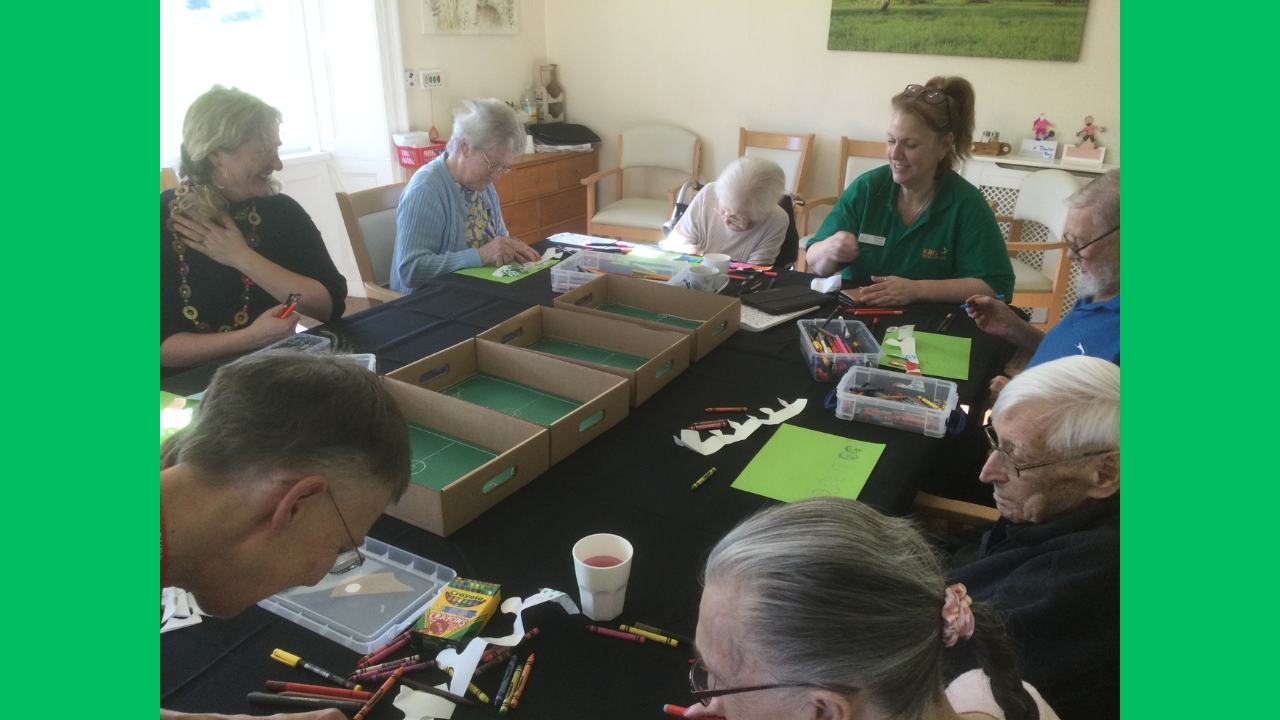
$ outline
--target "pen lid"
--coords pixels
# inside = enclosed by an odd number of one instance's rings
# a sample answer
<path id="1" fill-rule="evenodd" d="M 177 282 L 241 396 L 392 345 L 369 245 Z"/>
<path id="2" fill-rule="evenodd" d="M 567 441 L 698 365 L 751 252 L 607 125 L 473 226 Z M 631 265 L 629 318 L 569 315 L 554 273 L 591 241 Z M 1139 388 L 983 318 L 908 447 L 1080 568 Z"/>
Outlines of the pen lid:
<path id="1" fill-rule="evenodd" d="M 296 666 L 301 659 L 297 656 L 277 648 L 275 648 L 271 656 L 273 659 L 290 666 Z"/>

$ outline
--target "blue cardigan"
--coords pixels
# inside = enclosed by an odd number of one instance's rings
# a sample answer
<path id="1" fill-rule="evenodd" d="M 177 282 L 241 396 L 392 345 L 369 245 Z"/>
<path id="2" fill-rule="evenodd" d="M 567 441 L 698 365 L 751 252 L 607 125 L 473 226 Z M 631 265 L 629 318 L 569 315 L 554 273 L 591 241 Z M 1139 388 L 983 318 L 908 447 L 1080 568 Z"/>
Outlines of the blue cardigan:
<path id="1" fill-rule="evenodd" d="M 446 152 L 416 172 L 402 194 L 397 209 L 397 230 L 390 282 L 392 289 L 401 292 L 411 292 L 430 278 L 460 269 L 483 265 L 477 249 L 468 247 L 465 234 L 465 222 L 468 205 L 464 194 L 445 165 Z M 507 235 L 507 229 L 501 215 L 498 196 L 491 184 L 482 191 L 481 201 L 488 211 L 498 235 Z"/>

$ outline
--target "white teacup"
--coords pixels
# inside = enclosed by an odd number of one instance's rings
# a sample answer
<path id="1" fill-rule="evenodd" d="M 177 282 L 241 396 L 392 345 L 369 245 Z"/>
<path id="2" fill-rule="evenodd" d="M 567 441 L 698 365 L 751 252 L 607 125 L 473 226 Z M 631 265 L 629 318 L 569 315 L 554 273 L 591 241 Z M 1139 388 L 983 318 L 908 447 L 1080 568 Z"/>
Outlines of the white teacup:
<path id="1" fill-rule="evenodd" d="M 595 534 L 583 538 L 574 545 L 572 552 L 583 614 L 593 620 L 600 621 L 612 620 L 622 613 L 633 553 L 632 545 L 625 539 L 613 534 Z"/>
<path id="2" fill-rule="evenodd" d="M 710 253 L 703 256 L 702 264 L 703 266 L 716 268 L 722 275 L 727 275 L 730 268 L 731 258 L 727 254 L 717 253 Z"/>

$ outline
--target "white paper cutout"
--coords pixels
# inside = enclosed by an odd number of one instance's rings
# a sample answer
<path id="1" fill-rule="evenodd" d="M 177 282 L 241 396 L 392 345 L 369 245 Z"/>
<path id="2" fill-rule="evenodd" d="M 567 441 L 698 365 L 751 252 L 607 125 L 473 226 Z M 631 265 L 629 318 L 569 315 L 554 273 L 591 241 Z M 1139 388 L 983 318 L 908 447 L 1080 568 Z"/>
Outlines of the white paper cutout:
<path id="1" fill-rule="evenodd" d="M 404 685 L 399 685 L 399 695 L 393 701 L 393 705 L 405 714 L 405 720 L 447 720 L 451 717 L 455 707 L 454 703 L 447 699 L 424 692 L 414 690 Z M 449 690 L 443 683 L 434 687 L 443 690 Z"/>
<path id="2" fill-rule="evenodd" d="M 702 439 L 699 431 L 685 429 L 680 431 L 680 435 L 674 438 L 677 445 L 688 448 L 705 456 L 713 454 L 725 446 L 746 439 L 760 427 L 764 425 L 777 425 L 798 414 L 807 406 L 807 399 L 801 398 L 791 403 L 778 399 L 783 409 L 776 411 L 766 408 L 760 408 L 760 413 L 767 415 L 766 419 L 760 419 L 748 414 L 747 420 L 741 423 L 729 421 L 729 426 L 735 431 L 731 434 L 719 430 L 712 430 L 710 439 Z"/>
<path id="3" fill-rule="evenodd" d="M 199 607 L 193 595 L 179 588 L 171 587 L 162 589 L 161 597 L 162 601 L 162 622 L 160 632 L 164 633 L 200 623 L 202 615 L 207 615 Z"/>
<path id="4" fill-rule="evenodd" d="M 826 278 L 816 278 L 811 281 L 811 289 L 818 292 L 826 293 L 830 293 L 839 289 L 841 285 L 841 275 L 837 274 Z"/>

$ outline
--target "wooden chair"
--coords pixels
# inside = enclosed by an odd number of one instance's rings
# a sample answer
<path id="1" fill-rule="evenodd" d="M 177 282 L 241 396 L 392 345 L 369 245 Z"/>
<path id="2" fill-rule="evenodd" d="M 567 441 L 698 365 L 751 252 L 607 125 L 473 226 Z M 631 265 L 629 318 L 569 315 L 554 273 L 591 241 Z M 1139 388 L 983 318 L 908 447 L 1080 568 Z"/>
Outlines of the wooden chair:
<path id="1" fill-rule="evenodd" d="M 399 199 L 407 183 L 397 183 L 352 193 L 337 192 L 336 199 L 342 214 L 367 297 L 372 305 L 404 296 L 388 288 L 396 236 L 396 210 Z"/>
<path id="2" fill-rule="evenodd" d="M 738 157 L 750 156 L 763 158 L 777 163 L 783 170 L 786 176 L 786 192 L 801 196 L 815 137 L 813 133 L 805 135 L 793 135 L 752 131 L 740 127 Z"/>
<path id="3" fill-rule="evenodd" d="M 942 533 L 951 532 L 967 527 L 974 527 L 995 522 L 1000 516 L 996 508 L 945 498 L 922 492 L 918 492 L 913 500 L 913 513 L 920 516 L 931 531 Z"/>
<path id="4" fill-rule="evenodd" d="M 858 177 L 865 172 L 887 164 L 886 143 L 882 142 L 854 140 L 841 136 L 837 189 L 841 194 Z M 800 250 L 796 264 L 796 269 L 802 271 L 808 270 L 804 248 L 811 236 L 809 225 L 809 215 L 813 208 L 825 205 L 834 205 L 838 199 L 838 195 L 803 201 L 803 206 L 798 214 L 798 230 L 801 237 L 799 244 Z"/>
<path id="5" fill-rule="evenodd" d="M 632 128 L 619 135 L 617 167 L 595 173 L 580 181 L 587 186 L 588 235 L 617 237 L 655 244 L 663 239 L 662 225 L 671 217 L 678 187 L 670 188 L 666 201 L 640 197 L 623 198 L 624 170 L 636 168 L 656 168 L 677 171 L 696 181 L 700 175 L 701 141 L 690 132 L 675 127 L 651 125 Z M 596 184 L 604 177 L 615 176 L 616 201 L 597 211 Z"/>
<path id="6" fill-rule="evenodd" d="M 1069 283 L 1071 261 L 1066 244 L 1061 239 L 1068 209 L 1065 201 L 1081 187 L 1076 177 L 1065 171 L 1053 169 L 1034 172 L 1028 175 L 1022 183 L 1012 216 L 996 216 L 997 221 L 1011 223 L 1006 245 L 1015 274 L 1015 285 L 1011 304 L 1018 307 L 1047 307 L 1046 323 L 1035 326 L 1046 331 L 1053 327 L 1061 317 L 1066 290 Z M 1047 242 L 1021 242 L 1024 223 L 1029 220 L 1040 223 L 1048 229 L 1051 239 Z M 1019 251 L 1044 251 L 1045 255 L 1041 269 L 1037 270 L 1015 256 Z"/>
<path id="7" fill-rule="evenodd" d="M 169 189 L 179 186 L 179 179 L 173 168 L 160 168 L 160 192 L 162 193 Z"/>

